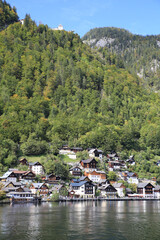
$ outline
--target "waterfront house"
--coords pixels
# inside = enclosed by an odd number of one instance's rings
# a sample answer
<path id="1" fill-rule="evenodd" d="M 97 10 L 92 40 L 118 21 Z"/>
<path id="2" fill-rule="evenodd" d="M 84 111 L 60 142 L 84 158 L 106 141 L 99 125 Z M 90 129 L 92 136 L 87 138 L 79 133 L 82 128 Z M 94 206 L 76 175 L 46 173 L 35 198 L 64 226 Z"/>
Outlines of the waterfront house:
<path id="1" fill-rule="evenodd" d="M 65 193 L 63 192 L 68 193 L 68 191 L 66 187 L 64 185 L 60 184 L 58 185 L 54 185 L 50 190 L 49 188 L 49 193 L 52 194 L 56 192 L 57 193 L 60 195 L 63 195 Z"/>
<path id="2" fill-rule="evenodd" d="M 96 158 L 90 158 L 92 159 L 82 160 L 81 159 L 80 163 L 84 170 L 87 171 L 96 170 L 97 166 L 97 162 L 98 163 L 95 159 Z"/>
<path id="3" fill-rule="evenodd" d="M 81 181 L 77 183 L 74 182 L 70 184 L 71 188 L 71 190 L 75 191 L 74 192 L 74 196 L 78 198 L 78 197 L 89 198 L 93 198 L 95 195 L 95 185 L 91 182 L 85 181 Z"/>
<path id="4" fill-rule="evenodd" d="M 32 183 L 30 187 L 30 189 L 32 193 L 37 195 L 44 196 L 48 195 L 49 190 L 48 186 L 44 183 Z"/>
<path id="5" fill-rule="evenodd" d="M 154 186 L 150 183 L 139 183 L 137 186 L 137 193 L 140 197 L 144 197 L 153 198 L 154 196 L 154 192 L 155 186 Z"/>
<path id="6" fill-rule="evenodd" d="M 7 193 L 6 196 L 11 199 L 15 199 L 13 200 L 17 202 L 20 201 L 27 201 L 29 202 L 34 200 L 33 193 L 29 190 L 31 189 L 24 188 L 21 188 L 17 189 L 17 191 L 12 191 Z"/>
<path id="7" fill-rule="evenodd" d="M 156 198 L 160 199 L 160 185 L 156 185 L 154 189 L 154 194 L 155 198 Z"/>
<path id="8" fill-rule="evenodd" d="M 104 171 L 92 170 L 94 171 L 85 172 L 84 174 L 86 177 L 87 175 L 89 179 L 94 182 L 98 182 L 97 183 L 101 181 L 102 180 L 106 180 L 106 173 Z"/>
<path id="9" fill-rule="evenodd" d="M 114 183 L 113 186 L 117 191 L 118 196 L 120 197 L 124 197 L 125 195 L 125 191 L 124 193 L 125 187 L 123 183 Z"/>
<path id="10" fill-rule="evenodd" d="M 101 160 L 102 159 L 102 155 L 103 151 L 99 149 L 95 148 L 97 149 L 92 148 L 94 149 L 91 149 L 88 151 L 90 159 L 91 158 L 95 158 L 96 157 L 100 159 Z"/>
<path id="11" fill-rule="evenodd" d="M 34 172 L 36 175 L 43 175 L 44 173 L 44 168 L 42 164 L 38 162 L 33 162 L 35 163 L 29 163 L 29 165 L 30 171 Z"/>
<path id="12" fill-rule="evenodd" d="M 101 194 L 102 197 L 109 198 L 116 198 L 117 196 L 117 190 L 110 184 L 104 184 L 106 185 L 102 185 L 101 187 L 98 187 L 98 190 L 100 190 Z"/>

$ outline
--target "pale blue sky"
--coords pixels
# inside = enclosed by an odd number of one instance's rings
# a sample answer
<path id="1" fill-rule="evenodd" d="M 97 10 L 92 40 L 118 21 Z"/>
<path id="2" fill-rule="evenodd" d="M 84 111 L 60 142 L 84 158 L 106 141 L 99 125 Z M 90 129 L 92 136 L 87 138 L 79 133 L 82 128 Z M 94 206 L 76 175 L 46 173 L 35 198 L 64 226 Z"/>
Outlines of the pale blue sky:
<path id="1" fill-rule="evenodd" d="M 32 19 L 36 21 L 37 25 L 41 21 L 42 23 L 47 25 L 52 28 L 56 27 L 61 23 L 66 30 L 73 30 L 81 36 L 81 37 L 87 32 L 91 29 L 97 27 L 117 27 L 126 29 L 135 34 L 147 35 L 151 35 L 160 34 L 160 0 L 6 0 L 12 7 L 15 6 L 20 19 L 24 18 L 26 13 L 30 14 Z"/>

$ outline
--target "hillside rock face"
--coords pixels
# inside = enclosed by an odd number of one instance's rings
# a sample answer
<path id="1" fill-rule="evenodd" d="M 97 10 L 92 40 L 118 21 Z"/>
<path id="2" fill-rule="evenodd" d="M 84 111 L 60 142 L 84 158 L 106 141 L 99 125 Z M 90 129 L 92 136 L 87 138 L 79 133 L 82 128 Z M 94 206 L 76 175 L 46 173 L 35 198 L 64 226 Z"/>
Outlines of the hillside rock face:
<path id="1" fill-rule="evenodd" d="M 124 29 L 105 27 L 107 28 L 96 28 L 91 30 L 82 37 L 83 42 L 87 44 L 93 48 L 97 48 L 98 50 L 103 51 L 103 56 L 105 56 L 105 51 L 114 53 L 120 57 L 124 64 L 125 68 L 127 68 L 130 72 L 135 73 L 140 77 L 145 79 L 145 85 L 150 87 L 154 90 L 160 90 L 160 80 L 159 82 L 160 74 L 160 35 L 154 36 L 142 36 L 133 34 Z"/>

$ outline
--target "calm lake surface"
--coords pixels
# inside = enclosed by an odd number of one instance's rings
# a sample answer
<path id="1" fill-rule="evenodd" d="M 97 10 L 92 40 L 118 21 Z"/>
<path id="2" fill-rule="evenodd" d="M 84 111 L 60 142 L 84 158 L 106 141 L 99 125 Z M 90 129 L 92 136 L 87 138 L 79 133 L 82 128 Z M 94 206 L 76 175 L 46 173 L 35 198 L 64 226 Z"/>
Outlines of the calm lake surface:
<path id="1" fill-rule="evenodd" d="M 81 239 L 86 240 L 99 240 L 103 239 L 108 240 L 152 240 L 160 240 L 160 201 L 131 201 L 125 202 L 121 201 L 117 202 L 110 201 L 110 202 L 103 201 L 101 202 L 91 202 L 47 203 L 42 203 L 41 205 L 27 204 L 13 205 L 15 206 L 6 205 L 0 206 L 0 240 L 61 240 L 72 239 L 77 240 Z"/>

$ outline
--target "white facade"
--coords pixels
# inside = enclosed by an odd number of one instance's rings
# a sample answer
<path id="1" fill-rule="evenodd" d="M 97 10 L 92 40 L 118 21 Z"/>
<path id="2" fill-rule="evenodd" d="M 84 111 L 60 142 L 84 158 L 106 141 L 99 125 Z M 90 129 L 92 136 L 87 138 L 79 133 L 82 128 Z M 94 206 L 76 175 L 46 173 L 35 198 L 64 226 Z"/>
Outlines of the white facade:
<path id="1" fill-rule="evenodd" d="M 128 183 L 132 183 L 137 184 L 139 183 L 139 181 L 137 177 L 128 177 L 127 180 Z"/>
<path id="2" fill-rule="evenodd" d="M 44 174 L 44 170 L 42 165 L 38 165 L 34 164 L 36 165 L 31 165 L 31 171 L 32 171 L 37 175 L 43 175 Z"/>

